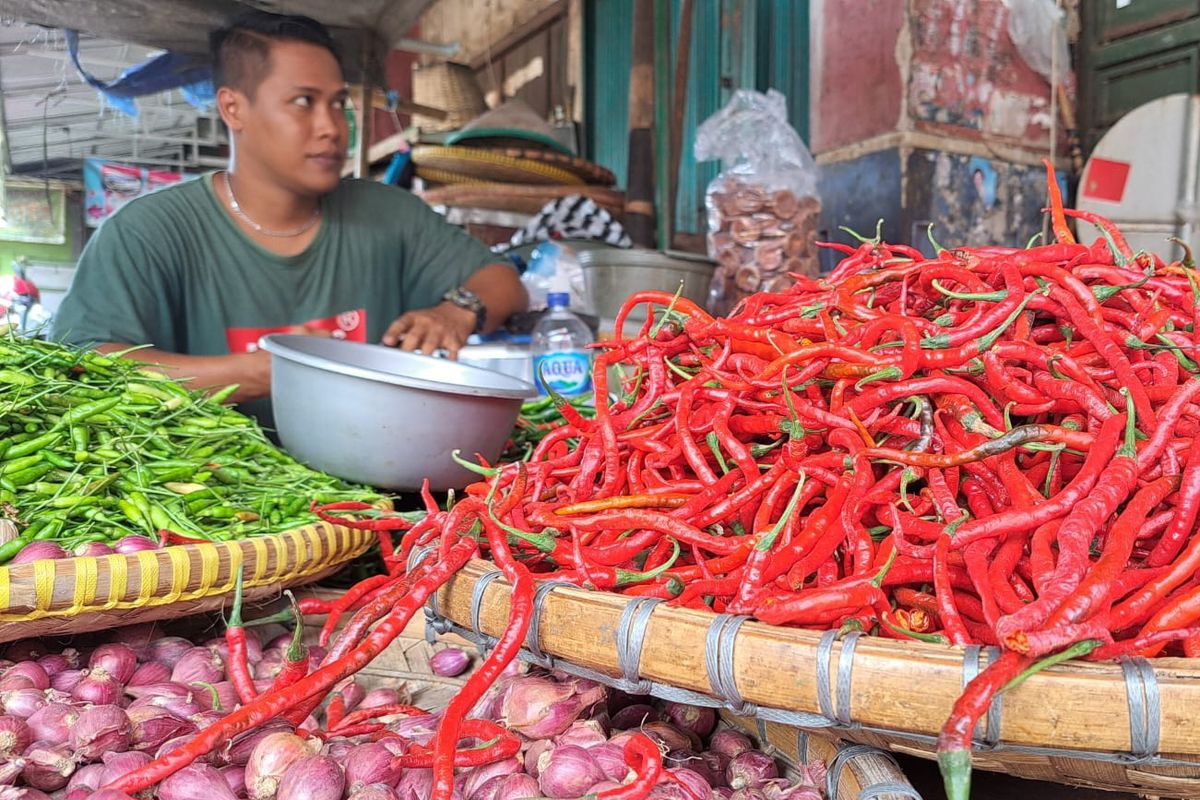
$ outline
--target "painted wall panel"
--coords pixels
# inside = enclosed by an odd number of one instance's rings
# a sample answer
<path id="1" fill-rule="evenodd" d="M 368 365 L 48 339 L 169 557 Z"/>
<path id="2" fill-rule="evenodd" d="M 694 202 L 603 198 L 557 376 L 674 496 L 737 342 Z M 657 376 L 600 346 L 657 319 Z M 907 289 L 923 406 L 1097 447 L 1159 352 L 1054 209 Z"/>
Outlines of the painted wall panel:
<path id="1" fill-rule="evenodd" d="M 909 111 L 918 128 L 968 139 L 989 138 L 1005 139 L 1032 147 L 1049 147 L 1050 95 L 1048 82 L 1024 62 L 1008 34 L 1008 11 L 1003 0 L 911 0 L 910 23 L 913 50 L 907 90 Z"/>

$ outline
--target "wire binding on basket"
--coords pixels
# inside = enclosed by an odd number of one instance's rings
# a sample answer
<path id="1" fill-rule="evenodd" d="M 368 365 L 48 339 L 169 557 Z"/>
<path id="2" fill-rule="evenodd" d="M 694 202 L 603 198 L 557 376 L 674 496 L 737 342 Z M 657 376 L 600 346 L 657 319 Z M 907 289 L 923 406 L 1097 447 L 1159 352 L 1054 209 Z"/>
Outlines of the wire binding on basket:
<path id="1" fill-rule="evenodd" d="M 617 688 L 632 694 L 649 694 L 652 688 L 651 682 L 640 677 L 639 670 L 646 629 L 651 615 L 655 607 L 664 601 L 658 598 L 641 597 L 636 598 L 623 609 L 616 633 L 616 642 L 618 665 L 622 672 L 624 685 Z"/>
<path id="2" fill-rule="evenodd" d="M 911 786 L 896 782 L 881 782 L 863 788 L 860 792 L 857 800 L 875 800 L 886 795 L 911 798 L 913 800 L 923 800 L 922 796 Z"/>
<path id="3" fill-rule="evenodd" d="M 856 727 L 848 713 L 850 687 L 849 680 L 851 673 L 853 656 L 859 634 L 855 632 L 847 636 L 849 650 L 845 643 L 839 658 L 838 684 L 834 691 L 830 691 L 831 662 L 834 642 L 839 638 L 837 630 L 830 630 L 823 633 L 819 641 L 816 656 L 816 683 L 818 706 L 826 719 L 847 728 Z M 836 695 L 838 707 L 833 704 Z M 842 686 L 844 680 L 846 685 Z"/>
<path id="4" fill-rule="evenodd" d="M 978 750 L 994 749 L 1000 744 L 1000 733 L 1003 693 L 997 693 L 993 698 L 987 710 L 985 731 L 983 721 L 977 722 L 974 732 L 973 740 Z M 968 645 L 964 651 L 962 684 L 964 688 L 982 672 L 981 655 L 986 652 L 989 664 L 1000 656 L 1000 648 L 993 646 L 985 648 L 979 645 Z"/>
<path id="5" fill-rule="evenodd" d="M 832 655 L 838 632 L 828 630 L 819 641 L 815 668 L 820 714 L 755 705 L 753 715 L 760 719 L 802 729 L 843 731 L 874 734 L 928 748 L 936 745 L 936 736 L 865 725 L 852 719 L 849 706 L 854 651 L 860 635 L 856 632 L 843 637 L 836 686 L 830 689 Z M 1132 732 L 1136 727 L 1137 753 L 1113 753 L 1026 745 L 973 743 L 973 751 L 1069 758 L 1126 765 L 1196 768 L 1198 763 L 1154 754 L 1159 740 L 1161 704 L 1155 672 L 1144 659 L 1127 659 L 1130 666 L 1124 666 Z M 628 621 L 618 626 L 618 658 L 624 658 L 621 678 L 566 662 L 545 654 L 539 657 L 525 649 L 518 655 L 521 660 L 627 691 L 704 707 L 723 708 L 737 714 L 739 703 L 640 677 L 637 668 L 650 617 L 657 608 L 657 604 L 641 604 L 633 611 L 628 611 Z M 482 653 L 493 647 L 497 639 L 478 630 L 483 591 L 472 591 L 471 619 L 474 631 L 434 613 L 427 602 L 425 615 L 438 632 L 451 632 L 476 643 Z M 498 571 L 485 573 L 477 581 L 489 585 L 501 575 Z M 548 591 L 535 598 L 537 607 L 552 593 Z M 995 713 L 995 735 L 999 736 L 999 712 Z"/>
<path id="6" fill-rule="evenodd" d="M 891 754 L 869 745 L 854 744 L 840 749 L 828 765 L 826 776 L 826 797 L 836 797 L 838 784 L 842 771 L 851 760 L 868 756 L 886 758 L 899 768 Z M 867 800 L 867 798 L 876 798 L 883 794 L 897 794 L 918 800 L 922 800 L 921 795 L 909 785 L 889 783 L 865 787 L 859 795 L 859 800 Z"/>
<path id="7" fill-rule="evenodd" d="M 756 706 L 746 702 L 736 685 L 736 677 L 734 673 L 734 645 L 737 633 L 741 626 L 750 617 L 742 615 L 719 614 L 714 619 L 707 634 L 705 656 L 707 676 L 714 695 L 724 700 L 734 713 L 744 716 L 755 716 Z"/>
<path id="8" fill-rule="evenodd" d="M 539 645 L 541 616 L 546 595 L 560 587 L 572 585 L 564 581 L 551 581 L 540 582 L 535 590 L 533 607 L 526 635 L 526 646 L 536 659 L 541 660 L 547 659 Z"/>
<path id="9" fill-rule="evenodd" d="M 495 581 L 503 577 L 503 573 L 499 569 L 483 574 L 473 587 L 470 611 L 470 618 L 473 632 L 481 639 L 477 642 L 481 656 L 485 654 L 487 650 L 495 646 L 496 640 L 483 634 L 481 630 L 481 621 L 482 604 L 488 587 Z M 540 612 L 539 604 L 535 603 L 534 611 L 535 615 Z M 436 599 L 436 594 L 430 599 Z"/>
<path id="10" fill-rule="evenodd" d="M 1159 746 L 1161 726 L 1161 706 L 1157 677 L 1152 666 L 1144 657 L 1123 657 L 1119 661 L 1125 681 L 1131 736 L 1131 753 L 1136 763 L 1155 754 Z"/>

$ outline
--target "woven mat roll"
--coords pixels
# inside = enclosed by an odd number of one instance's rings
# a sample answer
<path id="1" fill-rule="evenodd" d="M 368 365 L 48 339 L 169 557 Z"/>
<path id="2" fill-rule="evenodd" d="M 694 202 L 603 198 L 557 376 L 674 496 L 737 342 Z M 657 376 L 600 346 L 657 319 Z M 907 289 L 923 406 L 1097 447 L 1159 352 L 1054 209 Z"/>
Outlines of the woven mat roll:
<path id="1" fill-rule="evenodd" d="M 589 198 L 619 219 L 624 211 L 624 193 L 596 186 L 548 186 L 483 183 L 445 186 L 424 191 L 421 196 L 428 204 L 461 207 L 485 208 L 537 215 L 547 203 L 567 196 L 578 195 Z"/>
<path id="2" fill-rule="evenodd" d="M 426 177 L 427 171 L 434 170 L 444 178 L 450 177 L 445 183 L 462 183 L 475 180 L 504 183 L 551 185 L 557 184 L 572 185 L 584 185 L 584 180 L 573 172 L 560 166 L 526 158 L 519 158 L 488 150 L 462 147 L 420 146 L 413 149 L 412 156 L 419 176 Z"/>

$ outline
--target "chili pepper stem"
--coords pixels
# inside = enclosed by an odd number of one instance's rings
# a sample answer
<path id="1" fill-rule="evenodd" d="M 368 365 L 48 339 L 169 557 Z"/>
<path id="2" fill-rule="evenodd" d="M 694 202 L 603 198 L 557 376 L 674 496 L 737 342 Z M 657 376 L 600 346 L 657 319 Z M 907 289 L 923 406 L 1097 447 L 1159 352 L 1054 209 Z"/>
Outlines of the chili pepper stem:
<path id="1" fill-rule="evenodd" d="M 947 800 L 970 800 L 971 775 L 972 769 L 970 751 L 963 749 L 939 751 L 937 758 L 939 768 L 943 777 Z"/>

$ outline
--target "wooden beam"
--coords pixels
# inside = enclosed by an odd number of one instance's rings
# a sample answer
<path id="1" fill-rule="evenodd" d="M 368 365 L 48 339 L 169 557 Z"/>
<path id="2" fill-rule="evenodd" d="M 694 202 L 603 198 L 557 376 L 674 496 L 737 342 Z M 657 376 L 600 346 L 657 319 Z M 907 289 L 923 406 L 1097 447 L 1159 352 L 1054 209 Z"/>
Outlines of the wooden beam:
<path id="1" fill-rule="evenodd" d="M 490 50 L 493 57 L 511 50 L 553 23 L 561 18 L 565 18 L 568 10 L 565 0 L 558 0 L 528 20 L 519 24 L 516 28 L 497 41 L 491 43 Z M 473 57 L 469 65 L 473 70 L 478 71 L 487 66 L 487 53 L 467 54 Z"/>
<path id="2" fill-rule="evenodd" d="M 671 97 L 671 116 L 669 122 L 669 157 L 668 198 L 667 207 L 662 211 L 667 218 L 665 247 L 673 237 L 677 210 L 684 119 L 686 110 L 690 64 L 690 55 L 693 25 L 693 0 L 681 0 L 679 26 L 674 73 L 674 85 Z"/>

